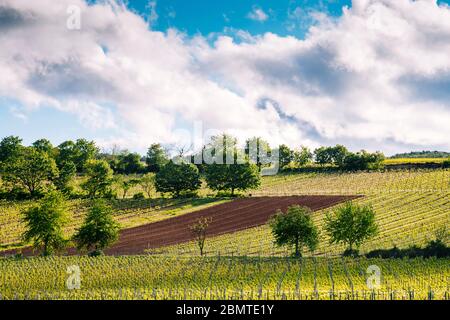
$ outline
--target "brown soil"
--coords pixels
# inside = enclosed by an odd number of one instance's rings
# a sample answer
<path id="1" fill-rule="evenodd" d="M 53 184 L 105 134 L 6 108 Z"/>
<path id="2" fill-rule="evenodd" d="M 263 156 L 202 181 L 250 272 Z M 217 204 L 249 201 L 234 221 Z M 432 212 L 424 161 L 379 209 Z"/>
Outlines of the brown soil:
<path id="1" fill-rule="evenodd" d="M 265 224 L 278 209 L 285 211 L 288 206 L 295 205 L 307 206 L 314 211 L 326 208 L 345 201 L 354 199 L 359 196 L 296 196 L 274 197 L 258 197 L 238 199 L 231 202 L 225 203 L 187 214 L 140 226 L 122 230 L 118 242 L 104 252 L 109 255 L 124 255 L 143 254 L 146 249 L 158 248 L 163 246 L 172 245 L 194 240 L 194 236 L 189 229 L 189 226 L 204 217 L 213 219 L 207 230 L 207 237 L 238 231 Z M 33 255 L 30 248 L 22 249 L 24 255 Z M 76 254 L 75 249 L 69 249 L 67 254 Z M 1 254 L 13 254 L 15 250 L 0 253 Z"/>

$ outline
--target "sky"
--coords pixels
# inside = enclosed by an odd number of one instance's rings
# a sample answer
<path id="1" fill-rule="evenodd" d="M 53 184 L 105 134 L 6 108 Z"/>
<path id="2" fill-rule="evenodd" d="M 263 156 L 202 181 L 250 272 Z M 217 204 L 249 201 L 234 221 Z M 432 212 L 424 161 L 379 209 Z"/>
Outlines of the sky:
<path id="1" fill-rule="evenodd" d="M 175 147 L 198 149 L 209 135 L 225 132 L 236 135 L 242 143 L 248 137 L 261 136 L 274 145 L 285 143 L 292 147 L 343 144 L 354 150 L 384 151 L 387 155 L 415 150 L 450 150 L 450 1 L 418 0 L 315 0 L 269 0 L 261 1 L 239 0 L 215 1 L 205 0 L 97 1 L 75 0 L 0 0 L 0 136 L 19 135 L 27 145 L 42 137 L 48 138 L 56 145 L 68 139 L 86 138 L 95 140 L 104 151 L 115 146 L 143 153 L 151 143 L 159 142 Z"/>

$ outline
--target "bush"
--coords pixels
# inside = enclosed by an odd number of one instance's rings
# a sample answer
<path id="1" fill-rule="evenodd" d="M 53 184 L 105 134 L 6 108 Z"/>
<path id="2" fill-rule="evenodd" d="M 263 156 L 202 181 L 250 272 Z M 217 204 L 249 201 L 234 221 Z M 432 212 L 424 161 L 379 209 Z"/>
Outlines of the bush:
<path id="1" fill-rule="evenodd" d="M 134 200 L 138 200 L 145 199 L 145 196 L 143 192 L 141 192 L 134 194 L 133 197 Z"/>

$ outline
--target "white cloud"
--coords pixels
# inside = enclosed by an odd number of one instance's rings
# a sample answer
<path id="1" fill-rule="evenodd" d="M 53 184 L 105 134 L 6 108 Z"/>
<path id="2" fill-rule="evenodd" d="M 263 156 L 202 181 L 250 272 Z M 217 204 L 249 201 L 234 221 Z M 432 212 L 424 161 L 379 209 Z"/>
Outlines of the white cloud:
<path id="1" fill-rule="evenodd" d="M 318 21 L 310 30 L 305 40 L 271 34 L 253 36 L 242 31 L 236 31 L 241 40 L 238 44 L 229 37 L 221 36 L 212 44 L 201 36 L 190 38 L 173 29 L 164 33 L 152 31 L 143 18 L 114 3 L 87 6 L 83 0 L 40 1 L 4 0 L 0 3 L 0 96 L 19 100 L 26 107 L 20 113 L 43 106 L 49 106 L 77 115 L 81 122 L 92 128 L 113 128 L 118 135 L 110 137 L 110 141 L 132 149 L 142 149 L 152 142 L 176 143 L 181 138 L 175 129 L 191 127 L 198 120 L 206 127 L 236 133 L 241 139 L 258 134 L 274 143 L 287 143 L 293 146 L 344 143 L 353 148 L 383 149 L 388 152 L 413 148 L 450 149 L 450 8 L 425 0 L 386 0 L 354 1 L 353 8 L 344 10 L 343 16 L 337 20 L 321 16 L 316 17 Z M 66 6 L 75 4 L 82 8 L 82 28 L 78 31 L 66 30 Z"/>
<path id="2" fill-rule="evenodd" d="M 252 11 L 247 14 L 247 16 L 249 19 L 257 21 L 262 22 L 266 21 L 269 17 L 262 9 L 257 7 L 253 7 Z"/>

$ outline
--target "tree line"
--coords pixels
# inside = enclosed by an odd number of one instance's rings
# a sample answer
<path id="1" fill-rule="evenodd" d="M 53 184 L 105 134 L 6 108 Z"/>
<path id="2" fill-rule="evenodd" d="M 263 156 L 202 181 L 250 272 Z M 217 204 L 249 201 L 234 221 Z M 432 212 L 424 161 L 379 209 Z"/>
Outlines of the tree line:
<path id="1" fill-rule="evenodd" d="M 308 166 L 317 167 L 331 166 L 345 170 L 372 170 L 381 168 L 384 158 L 383 153 L 369 153 L 363 150 L 356 153 L 349 152 L 343 145 L 332 147 L 320 147 L 313 151 L 303 146 L 296 151 L 283 144 L 272 150 L 268 142 L 259 137 L 248 139 L 243 148 L 239 148 L 237 139 L 229 135 L 223 134 L 211 138 L 198 153 L 187 155 L 180 151 L 174 158 L 161 144 L 151 144 L 145 156 L 125 150 L 114 150 L 110 152 L 101 152 L 95 142 L 82 139 L 66 141 L 54 147 L 48 139 L 40 139 L 25 147 L 21 138 L 14 136 L 5 137 L 0 142 L 0 173 L 2 181 L 0 193 L 0 197 L 18 199 L 43 196 L 47 191 L 57 190 L 67 195 L 92 198 L 103 197 L 118 197 L 112 186 L 120 186 L 123 199 L 133 187 L 139 185 L 144 192 L 134 195 L 138 197 L 150 197 L 155 191 L 170 194 L 175 197 L 194 195 L 200 188 L 204 180 L 210 189 L 221 194 L 234 195 L 236 191 L 245 191 L 249 189 L 256 188 L 260 185 L 260 177 L 264 169 L 274 165 L 273 159 L 277 160 L 276 166 L 279 171 Z M 77 176 L 82 177 L 80 185 L 82 193 L 74 191 L 74 181 Z M 205 154 L 210 156 L 209 162 Z"/>

